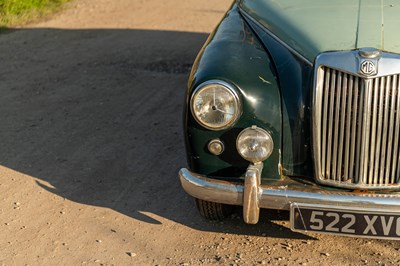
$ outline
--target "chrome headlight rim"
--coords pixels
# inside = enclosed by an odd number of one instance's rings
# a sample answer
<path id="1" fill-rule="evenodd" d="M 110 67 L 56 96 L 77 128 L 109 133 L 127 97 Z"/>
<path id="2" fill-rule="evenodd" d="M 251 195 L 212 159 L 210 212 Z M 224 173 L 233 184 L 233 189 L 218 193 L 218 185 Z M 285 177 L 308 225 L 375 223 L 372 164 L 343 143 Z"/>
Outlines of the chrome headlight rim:
<path id="1" fill-rule="evenodd" d="M 214 79 L 212 80 L 208 80 L 198 85 L 195 90 L 194 90 L 190 99 L 190 107 L 191 113 L 194 118 L 198 124 L 207 129 L 214 131 L 218 131 L 226 129 L 230 127 L 236 123 L 242 113 L 242 103 L 237 92 L 235 86 L 223 80 Z M 237 108 L 233 117 L 228 123 L 222 126 L 218 127 L 213 127 L 209 126 L 200 120 L 195 113 L 194 108 L 194 102 L 195 98 L 201 90 L 203 90 L 214 85 L 218 85 L 223 87 L 232 94 L 233 98 L 234 97 Z"/>

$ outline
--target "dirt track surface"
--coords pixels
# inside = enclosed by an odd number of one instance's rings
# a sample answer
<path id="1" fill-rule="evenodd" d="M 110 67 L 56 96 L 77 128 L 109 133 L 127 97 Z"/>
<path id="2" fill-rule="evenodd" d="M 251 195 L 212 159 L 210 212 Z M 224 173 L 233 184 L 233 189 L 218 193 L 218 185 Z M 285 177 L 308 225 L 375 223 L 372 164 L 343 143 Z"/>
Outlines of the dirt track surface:
<path id="1" fill-rule="evenodd" d="M 260 223 L 254 226 L 245 225 L 240 218 L 240 210 L 229 219 L 221 223 L 208 222 L 200 217 L 191 198 L 181 189 L 177 176 L 178 169 L 186 165 L 181 124 L 184 92 L 190 66 L 205 39 L 230 5 L 230 1 L 214 0 L 197 1 L 129 0 L 78 0 L 69 5 L 65 11 L 48 21 L 18 29 L 0 36 L 0 140 L 0 265 L 196 265 L 200 264 L 241 265 L 268 264 L 291 265 L 400 264 L 400 242 L 293 233 L 289 230 L 288 212 L 263 211 Z"/>

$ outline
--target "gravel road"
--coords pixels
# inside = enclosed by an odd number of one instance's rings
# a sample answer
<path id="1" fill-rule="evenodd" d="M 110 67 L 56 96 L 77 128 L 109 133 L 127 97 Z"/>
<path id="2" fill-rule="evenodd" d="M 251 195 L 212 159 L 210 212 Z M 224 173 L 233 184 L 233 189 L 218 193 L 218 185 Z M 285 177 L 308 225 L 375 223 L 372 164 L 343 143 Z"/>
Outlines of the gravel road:
<path id="1" fill-rule="evenodd" d="M 281 265 L 317 265 L 400 264 L 400 242 L 350 238 L 290 232 L 287 212 L 262 211 L 260 223 L 254 226 L 246 225 L 241 221 L 240 210 L 224 222 L 208 222 L 200 217 L 191 198 L 181 189 L 177 176 L 178 169 L 186 165 L 181 124 L 184 92 L 190 66 L 208 34 L 222 17 L 231 3 L 225 0 L 184 1 L 142 0 L 76 0 L 50 20 L 16 29 L 0 35 L 0 140 L 0 265 L 240 265 L 274 264 Z"/>

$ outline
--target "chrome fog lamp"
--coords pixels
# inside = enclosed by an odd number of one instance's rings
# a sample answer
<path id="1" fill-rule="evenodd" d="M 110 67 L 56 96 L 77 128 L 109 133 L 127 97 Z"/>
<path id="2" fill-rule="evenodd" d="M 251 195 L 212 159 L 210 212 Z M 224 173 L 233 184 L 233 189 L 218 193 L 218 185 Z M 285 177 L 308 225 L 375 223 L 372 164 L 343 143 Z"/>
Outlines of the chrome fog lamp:
<path id="1" fill-rule="evenodd" d="M 213 130 L 221 130 L 229 127 L 237 120 L 241 112 L 241 106 L 239 98 L 234 87 L 226 82 L 218 80 L 210 80 L 199 85 L 195 91 L 191 99 L 191 109 L 193 116 L 199 124 L 208 129 Z"/>
<path id="2" fill-rule="evenodd" d="M 236 142 L 237 149 L 239 153 L 244 159 L 253 163 L 261 162 L 267 159 L 272 153 L 274 144 L 271 135 L 265 130 L 255 126 L 244 129 L 239 135 Z"/>

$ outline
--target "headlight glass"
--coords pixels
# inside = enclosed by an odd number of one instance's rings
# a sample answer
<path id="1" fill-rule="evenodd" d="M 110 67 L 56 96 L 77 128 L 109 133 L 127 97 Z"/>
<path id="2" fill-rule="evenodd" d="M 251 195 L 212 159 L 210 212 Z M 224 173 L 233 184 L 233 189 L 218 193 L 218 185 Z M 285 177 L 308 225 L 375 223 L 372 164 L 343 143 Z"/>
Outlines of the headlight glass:
<path id="1" fill-rule="evenodd" d="M 219 130 L 224 129 L 232 125 L 239 117 L 241 110 L 240 101 L 234 88 L 229 84 L 225 82 L 216 80 L 212 80 L 201 84 L 196 90 L 191 100 L 191 110 L 196 121 L 206 128 L 213 130 Z"/>
<path id="2" fill-rule="evenodd" d="M 237 139 L 237 149 L 240 155 L 245 159 L 253 163 L 261 162 L 267 159 L 272 153 L 274 144 L 271 135 L 266 131 L 262 129 L 255 126 L 244 129 L 239 135 Z"/>

